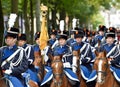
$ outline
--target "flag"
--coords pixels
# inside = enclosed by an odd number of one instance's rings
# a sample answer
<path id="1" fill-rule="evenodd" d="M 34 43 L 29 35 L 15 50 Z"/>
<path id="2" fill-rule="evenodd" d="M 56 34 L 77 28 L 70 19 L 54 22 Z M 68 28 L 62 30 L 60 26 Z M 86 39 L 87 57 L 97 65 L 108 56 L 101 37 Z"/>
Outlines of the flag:
<path id="1" fill-rule="evenodd" d="M 41 28 L 40 41 L 40 49 L 43 50 L 47 45 L 48 39 L 49 39 L 48 35 L 47 26 L 46 27 L 47 22 L 45 17 L 43 17 L 42 20 Z"/>

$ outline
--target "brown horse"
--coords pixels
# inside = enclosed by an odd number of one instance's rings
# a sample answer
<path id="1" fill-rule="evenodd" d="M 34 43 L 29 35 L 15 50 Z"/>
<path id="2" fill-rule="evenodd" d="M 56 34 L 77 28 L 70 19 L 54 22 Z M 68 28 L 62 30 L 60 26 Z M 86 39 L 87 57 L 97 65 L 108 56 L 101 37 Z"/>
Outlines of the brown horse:
<path id="1" fill-rule="evenodd" d="M 0 68 L 0 87 L 8 87 L 5 81 L 5 80 L 1 67 Z"/>
<path id="2" fill-rule="evenodd" d="M 34 52 L 35 59 L 33 63 L 35 67 L 36 66 L 40 68 L 38 69 L 40 69 L 38 73 L 38 78 L 39 76 L 40 81 L 42 81 L 46 73 L 45 69 L 44 65 L 45 66 L 44 58 L 42 57 L 45 57 L 41 55 L 41 52 Z M 52 62 L 53 56 L 50 54 L 48 54 L 48 56 Z M 49 87 L 49 83 L 43 86 L 41 87 Z M 37 87 L 37 86 L 36 85 L 36 87 Z"/>
<path id="3" fill-rule="evenodd" d="M 40 52 L 34 52 L 34 55 L 35 59 L 33 63 L 34 66 L 37 66 L 41 68 L 41 59 Z M 35 82 L 31 80 L 30 80 L 28 84 L 29 84 L 30 87 L 39 87 L 39 85 Z M 43 78 L 40 72 L 38 75 L 38 76 L 41 80 Z"/>
<path id="4" fill-rule="evenodd" d="M 64 75 L 63 66 L 62 57 L 60 56 L 55 56 L 53 60 L 51 65 L 53 73 L 53 79 L 52 79 L 50 87 L 72 87 L 72 86 L 69 81 L 65 74 Z"/>
<path id="5" fill-rule="evenodd" d="M 80 87 L 87 87 L 86 82 L 83 78 L 81 74 L 80 67 L 80 51 L 73 51 L 73 58 L 77 59 L 76 60 L 76 67 L 75 65 L 76 69 L 76 76 L 77 74 L 79 81 L 80 79 Z"/>
<path id="6" fill-rule="evenodd" d="M 95 55 L 96 53 L 96 58 L 94 64 L 94 68 L 97 72 L 97 77 L 96 86 L 94 87 L 120 87 L 119 83 L 116 81 L 111 71 L 110 70 L 110 64 L 108 63 L 108 59 L 106 57 L 106 52 L 105 51 L 103 52 L 99 52 L 101 53 L 96 52 Z"/>

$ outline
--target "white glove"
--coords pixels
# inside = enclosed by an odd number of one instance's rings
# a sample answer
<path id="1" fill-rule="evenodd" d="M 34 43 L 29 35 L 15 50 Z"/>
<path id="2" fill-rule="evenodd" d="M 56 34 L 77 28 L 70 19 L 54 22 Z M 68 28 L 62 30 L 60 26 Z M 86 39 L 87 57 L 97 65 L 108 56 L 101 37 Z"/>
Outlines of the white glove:
<path id="1" fill-rule="evenodd" d="M 77 70 L 77 69 L 74 65 L 72 68 L 72 70 L 75 74 Z"/>
<path id="2" fill-rule="evenodd" d="M 5 70 L 5 72 L 3 73 L 10 75 L 12 72 L 12 70 Z"/>
<path id="3" fill-rule="evenodd" d="M 43 50 L 41 50 L 41 55 L 45 55 L 45 51 Z"/>
<path id="4" fill-rule="evenodd" d="M 71 66 L 69 62 L 65 62 L 67 63 L 63 63 L 64 68 L 71 68 Z"/>
<path id="5" fill-rule="evenodd" d="M 33 60 L 32 59 L 28 59 L 28 60 L 30 63 L 31 65 L 33 62 Z"/>
<path id="6" fill-rule="evenodd" d="M 109 62 L 108 60 L 108 64 L 111 64 L 110 60 Z"/>

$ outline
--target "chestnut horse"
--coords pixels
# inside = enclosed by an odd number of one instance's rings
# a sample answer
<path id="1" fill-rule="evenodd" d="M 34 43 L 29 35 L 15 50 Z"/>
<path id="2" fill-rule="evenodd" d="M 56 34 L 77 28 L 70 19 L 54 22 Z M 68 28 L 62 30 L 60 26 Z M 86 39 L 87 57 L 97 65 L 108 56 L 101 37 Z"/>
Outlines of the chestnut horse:
<path id="1" fill-rule="evenodd" d="M 35 58 L 33 64 L 33 65 L 39 67 L 40 69 L 42 65 L 41 64 L 41 57 L 40 52 L 34 52 L 34 56 Z M 31 86 L 29 87 L 39 87 L 39 85 L 35 82 L 31 80 L 30 80 L 28 84 Z M 43 77 L 40 72 L 38 75 L 38 76 L 40 79 L 40 81 Z"/>
<path id="2" fill-rule="evenodd" d="M 112 73 L 110 70 L 110 64 L 108 62 L 108 58 L 106 58 L 106 52 L 105 51 L 103 52 L 99 52 L 101 53 L 96 52 L 95 55 L 96 53 L 96 58 L 94 64 L 94 68 L 97 72 L 97 77 L 96 86 L 94 87 L 120 87 L 119 83 L 117 82 Z"/>
<path id="3" fill-rule="evenodd" d="M 5 81 L 4 75 L 3 74 L 1 66 L 0 69 L 0 87 L 8 87 Z"/>
<path id="4" fill-rule="evenodd" d="M 51 65 L 53 73 L 53 79 L 52 79 L 50 87 L 72 87 L 72 86 L 69 81 L 65 74 L 64 73 L 63 66 L 62 57 L 60 56 L 55 56 L 53 60 Z"/>
<path id="5" fill-rule="evenodd" d="M 45 69 L 44 65 L 45 67 L 45 63 L 41 55 L 41 52 L 34 52 L 35 59 L 33 63 L 35 67 L 36 65 L 40 70 L 38 72 L 38 76 L 40 80 L 41 81 L 42 81 L 46 73 Z M 48 56 L 52 62 L 53 56 L 52 55 L 48 53 Z M 47 85 L 41 86 L 44 87 L 49 87 L 49 84 L 45 84 Z M 31 80 L 30 84 L 32 82 Z M 36 86 L 34 86 L 34 87 L 38 87 Z M 33 86 L 32 86 L 32 87 L 33 87 Z"/>
<path id="6" fill-rule="evenodd" d="M 73 51 L 73 58 L 76 58 L 74 60 L 76 63 L 76 67 L 75 65 L 76 69 L 76 76 L 77 74 L 79 81 L 80 79 L 80 87 L 87 87 L 86 82 L 83 78 L 81 74 L 80 67 L 80 50 L 78 51 Z"/>

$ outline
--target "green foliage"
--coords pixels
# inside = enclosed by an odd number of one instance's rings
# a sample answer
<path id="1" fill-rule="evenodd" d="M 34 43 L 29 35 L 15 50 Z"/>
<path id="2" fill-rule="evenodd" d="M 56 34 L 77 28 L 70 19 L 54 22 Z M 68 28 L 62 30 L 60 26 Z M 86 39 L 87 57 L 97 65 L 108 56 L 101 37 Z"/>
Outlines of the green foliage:
<path id="1" fill-rule="evenodd" d="M 11 7 L 10 9 L 11 6 L 11 0 L 1 0 L 2 4 L 3 15 L 4 14 L 9 14 L 10 12 Z"/>
<path id="2" fill-rule="evenodd" d="M 97 29 L 95 28 L 102 24 L 104 24 L 104 20 L 103 22 L 104 19 L 100 13 L 96 13 L 98 14 L 94 14 L 91 18 L 90 22 L 91 22 L 92 25 L 93 23 L 93 29 Z"/>
<path id="3" fill-rule="evenodd" d="M 88 20 L 93 20 L 93 18 L 96 13 L 97 16 L 99 9 L 100 11 L 100 9 L 102 5 L 105 9 L 109 9 L 111 5 L 116 6 L 119 8 L 120 8 L 120 4 L 119 6 L 120 0 L 113 0 L 115 1 L 111 0 L 40 0 L 41 2 L 42 3 L 48 6 L 49 8 L 49 10 L 54 10 L 54 9 L 58 11 L 59 12 L 63 11 L 64 10 L 69 16 L 73 18 L 74 17 L 79 18 L 81 23 L 87 23 L 90 21 Z M 3 13 L 5 14 L 9 14 L 10 13 L 11 1 L 12 0 L 2 0 Z M 18 9 L 19 13 L 23 13 L 24 15 L 23 11 L 23 8 L 24 0 L 19 0 Z M 30 0 L 28 0 L 28 5 L 27 9 L 28 7 L 27 13 L 30 13 L 30 4 L 29 6 Z M 35 12 L 35 0 L 33 0 L 33 12 Z M 94 22 L 96 22 L 95 20 Z"/>

